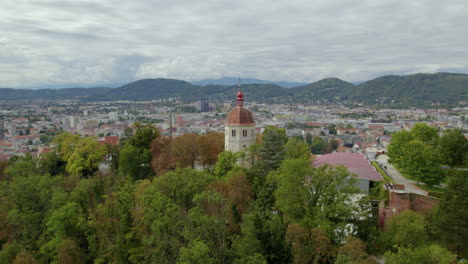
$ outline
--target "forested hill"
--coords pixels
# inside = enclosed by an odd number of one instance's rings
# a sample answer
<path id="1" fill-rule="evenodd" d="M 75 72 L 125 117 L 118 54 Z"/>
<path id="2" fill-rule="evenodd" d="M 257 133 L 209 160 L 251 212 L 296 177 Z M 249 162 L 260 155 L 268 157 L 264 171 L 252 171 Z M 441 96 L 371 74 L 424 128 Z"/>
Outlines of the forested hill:
<path id="1" fill-rule="evenodd" d="M 350 100 L 369 104 L 382 103 L 406 103 L 412 105 L 428 105 L 433 102 L 438 102 L 446 104 L 455 104 L 460 101 L 468 101 L 468 74 L 437 73 L 435 74 L 418 74 L 403 76 L 390 75 L 377 78 L 357 85 L 335 78 L 329 78 L 305 85 L 292 88 L 286 88 L 273 84 L 247 84 L 242 86 L 250 100 L 257 100 L 277 98 L 288 98 L 298 102 L 323 100 L 332 101 Z M 218 100 L 231 98 L 238 86 L 208 85 L 204 86 L 191 84 L 185 81 L 169 79 L 144 79 L 116 88 L 82 88 L 27 90 L 23 89 L 0 89 L 0 100 L 6 101 L 36 99 L 68 99 L 95 100 L 149 100 L 174 97 L 180 97 L 185 101 L 203 99 Z"/>

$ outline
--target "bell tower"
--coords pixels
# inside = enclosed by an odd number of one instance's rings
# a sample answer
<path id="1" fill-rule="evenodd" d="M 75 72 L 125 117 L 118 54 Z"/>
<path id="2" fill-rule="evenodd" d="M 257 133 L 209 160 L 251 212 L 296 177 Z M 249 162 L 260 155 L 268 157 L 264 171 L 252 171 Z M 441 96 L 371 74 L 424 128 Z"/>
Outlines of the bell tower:
<path id="1" fill-rule="evenodd" d="M 238 152 L 243 151 L 251 145 L 255 143 L 256 139 L 255 130 L 255 123 L 252 114 L 248 109 L 244 108 L 244 95 L 242 92 L 240 84 L 239 85 L 239 89 L 237 93 L 236 107 L 231 110 L 227 116 L 225 124 L 225 149 L 234 152 Z M 248 164 L 240 164 L 246 166 Z"/>

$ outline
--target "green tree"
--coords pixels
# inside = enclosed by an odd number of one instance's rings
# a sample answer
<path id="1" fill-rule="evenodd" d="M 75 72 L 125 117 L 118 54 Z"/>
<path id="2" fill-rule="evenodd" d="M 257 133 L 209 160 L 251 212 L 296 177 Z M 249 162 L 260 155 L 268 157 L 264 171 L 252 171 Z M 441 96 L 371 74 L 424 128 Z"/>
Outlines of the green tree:
<path id="1" fill-rule="evenodd" d="M 330 124 L 328 127 L 329 131 L 329 135 L 330 134 L 336 135 L 337 133 L 336 129 L 336 125 L 334 124 Z"/>
<path id="2" fill-rule="evenodd" d="M 385 253 L 385 263 L 392 264 L 412 264 L 416 263 L 423 264 L 451 264 L 456 260 L 456 256 L 446 249 L 434 244 L 429 246 L 424 246 L 416 248 L 411 248 L 399 247 L 397 252 L 393 253 L 389 251 L 390 252 Z"/>
<path id="3" fill-rule="evenodd" d="M 20 254 L 22 249 L 21 245 L 16 241 L 14 241 L 10 243 L 5 243 L 0 251 L 0 263 L 11 263 L 15 260 L 16 256 Z"/>
<path id="4" fill-rule="evenodd" d="M 291 259 L 289 244 L 286 240 L 286 233 L 287 227 L 283 222 L 280 216 L 272 214 L 256 206 L 256 207 L 252 212 L 242 215 L 241 236 L 233 242 L 233 247 L 237 260 L 235 263 L 249 263 L 250 261 L 253 263 L 289 263 Z"/>
<path id="5" fill-rule="evenodd" d="M 40 135 L 40 137 L 39 138 L 42 143 L 46 145 L 50 145 L 49 144 L 51 141 L 52 140 L 50 136 L 46 135 Z"/>
<path id="6" fill-rule="evenodd" d="M 256 162 L 260 159 L 260 150 L 262 146 L 261 144 L 256 143 L 249 146 L 246 151 L 246 160 L 253 166 L 255 166 Z"/>
<path id="7" fill-rule="evenodd" d="M 423 245 L 428 242 L 428 237 L 426 233 L 425 226 L 425 220 L 423 216 L 414 212 L 410 210 L 407 210 L 398 215 L 393 216 L 390 221 L 386 227 L 385 231 L 382 235 L 383 240 L 386 246 L 390 249 L 395 246 L 398 247 L 417 247 Z"/>
<path id="8" fill-rule="evenodd" d="M 135 208 L 132 213 L 133 217 L 133 224 L 132 231 L 127 235 L 140 242 L 130 250 L 129 262 L 133 263 L 175 263 L 181 246 L 182 230 L 182 217 L 180 207 L 175 204 L 172 200 L 157 190 L 156 185 L 147 180 L 143 180 L 137 186 L 134 191 L 135 201 Z"/>
<path id="9" fill-rule="evenodd" d="M 331 139 L 329 143 L 330 145 L 331 151 L 333 151 L 337 149 L 339 145 L 338 141 L 334 139 Z"/>
<path id="10" fill-rule="evenodd" d="M 219 178 L 221 178 L 227 175 L 228 173 L 229 172 L 239 166 L 237 166 L 238 155 L 237 154 L 227 150 L 225 150 L 219 154 L 217 163 L 215 164 L 214 171 L 214 175 Z"/>
<path id="11" fill-rule="evenodd" d="M 406 160 L 406 165 L 403 169 L 412 176 L 416 178 L 418 182 L 422 182 L 429 186 L 438 184 L 442 181 L 444 177 L 441 170 L 440 166 L 441 164 L 440 160 L 440 156 L 437 152 L 435 147 L 425 144 L 419 140 L 413 140 L 408 143 L 405 149 L 406 150 L 404 156 Z"/>
<path id="12" fill-rule="evenodd" d="M 139 149 L 149 149 L 152 141 L 160 136 L 159 130 L 151 124 L 142 124 L 139 122 L 135 122 L 133 126 L 134 130 L 134 134 L 129 138 L 127 143 Z"/>
<path id="13" fill-rule="evenodd" d="M 119 157 L 119 171 L 136 179 L 145 179 L 151 175 L 151 169 L 150 165 L 151 157 L 151 142 L 159 137 L 159 130 L 150 124 L 144 125 L 138 122 L 135 122 L 134 127 L 134 134 L 126 140 L 125 146 L 121 149 Z"/>
<path id="14" fill-rule="evenodd" d="M 16 240 L 21 247 L 32 251 L 37 250 L 40 246 L 42 236 L 49 211 L 53 205 L 55 191 L 61 181 L 61 177 L 52 177 L 48 175 L 40 175 L 35 165 L 35 161 L 27 159 L 20 159 L 12 164 L 6 169 L 5 173 L 11 177 L 11 181 L 4 181 L 0 182 L 0 223 L 2 226 L 0 234 L 0 242 L 6 240 L 11 241 Z"/>
<path id="15" fill-rule="evenodd" d="M 432 228 L 433 238 L 444 245 L 449 249 L 456 253 L 461 257 L 468 258 L 468 243 L 465 236 L 468 234 L 468 227 L 467 223 L 468 215 L 468 196 L 466 195 L 468 192 L 468 172 L 460 171 L 450 178 L 444 195 L 438 207 L 434 207 L 434 214 Z"/>
<path id="16" fill-rule="evenodd" d="M 64 239 L 73 238 L 85 242 L 83 226 L 85 221 L 81 211 L 80 213 L 81 208 L 76 203 L 68 202 L 63 206 L 53 211 L 46 224 L 46 228 L 45 232 L 50 239 L 41 248 L 41 252 L 50 259 L 58 260 L 58 247 L 62 244 Z"/>
<path id="17" fill-rule="evenodd" d="M 285 146 L 285 150 L 286 150 L 285 154 L 287 159 L 300 158 L 306 159 L 309 160 L 310 158 L 310 154 L 309 147 L 303 140 L 301 141 L 296 138 L 289 138 Z"/>
<path id="18" fill-rule="evenodd" d="M 178 264 L 212 264 L 216 263 L 214 258 L 210 254 L 210 250 L 204 242 L 200 240 L 192 240 L 187 247 L 181 247 L 179 257 L 177 263 Z"/>
<path id="19" fill-rule="evenodd" d="M 154 184 L 156 189 L 168 197 L 180 207 L 188 210 L 194 206 L 193 196 L 206 190 L 207 186 L 214 181 L 214 177 L 205 172 L 194 169 L 184 168 L 186 169 L 179 169 L 167 173 L 154 179 Z"/>
<path id="20" fill-rule="evenodd" d="M 110 195 L 106 196 L 105 200 L 96 207 L 89 209 L 89 216 L 86 224 L 87 228 L 87 237 L 91 253 L 96 256 L 95 263 L 127 263 L 130 249 L 134 247 L 135 241 L 127 234 L 131 233 L 132 223 L 132 211 L 135 205 L 133 195 L 135 184 L 131 181 L 127 181 L 122 185 L 113 185 L 114 190 Z"/>
<path id="21" fill-rule="evenodd" d="M 208 190 L 194 196 L 194 201 L 196 206 L 189 211 L 189 221 L 185 222 L 185 228 L 184 235 L 185 239 L 189 241 L 197 239 L 204 241 L 211 251 L 216 260 L 216 263 L 225 263 L 227 260 L 230 253 L 229 242 L 232 238 L 229 236 L 226 201 L 218 192 Z"/>
<path id="22" fill-rule="evenodd" d="M 425 143 L 430 145 L 434 145 L 436 144 L 439 137 L 437 128 L 429 127 L 427 124 L 423 123 L 416 123 L 410 132 L 412 134 L 413 138 L 420 140 Z"/>
<path id="23" fill-rule="evenodd" d="M 95 138 L 88 137 L 80 139 L 76 144 L 72 154 L 67 161 L 66 170 L 69 174 L 80 175 L 88 177 L 98 170 L 99 164 L 102 160 L 106 153 L 106 148 L 95 140 Z"/>
<path id="24" fill-rule="evenodd" d="M 468 153 L 468 140 L 464 136 L 460 129 L 450 129 L 443 132 L 445 133 L 440 137 L 437 150 L 439 151 L 442 158 L 444 164 L 446 164 L 452 168 L 457 165 L 461 165 L 463 163 L 464 159 Z"/>
<path id="25" fill-rule="evenodd" d="M 150 175 L 151 171 L 149 164 L 150 158 L 151 158 L 149 150 L 141 150 L 130 144 L 126 144 L 120 151 L 119 157 L 119 171 L 125 175 L 131 176 L 135 179 L 145 179 Z"/>
<path id="26" fill-rule="evenodd" d="M 278 168 L 285 157 L 285 144 L 287 140 L 285 129 L 283 129 L 271 126 L 268 126 L 265 130 L 263 134 L 263 139 L 262 146 L 260 150 L 260 161 L 258 162 L 263 171 L 267 173 L 268 171 L 273 170 Z"/>
<path id="27" fill-rule="evenodd" d="M 286 216 L 294 221 L 302 223 L 305 227 L 312 228 L 319 227 L 332 237 L 340 240 L 348 231 L 348 223 L 357 219 L 365 219 L 369 214 L 369 209 L 363 211 L 354 197 L 359 191 L 354 185 L 355 180 L 351 174 L 342 166 L 338 167 L 322 166 L 318 168 L 311 168 L 308 160 L 296 159 L 291 160 L 285 160 L 279 170 L 278 179 L 278 187 L 275 193 L 277 208 L 286 214 Z"/>
<path id="28" fill-rule="evenodd" d="M 48 153 L 42 154 L 39 160 L 38 164 L 39 169 L 44 173 L 48 173 L 53 176 L 61 174 L 63 174 L 65 171 L 66 162 L 63 161 L 56 152 L 53 151 Z"/>
<path id="29" fill-rule="evenodd" d="M 331 151 L 331 147 L 328 142 L 324 141 L 322 138 L 317 136 L 317 137 L 314 138 L 311 145 L 311 152 L 314 154 L 323 154 L 330 153 Z"/>
<path id="30" fill-rule="evenodd" d="M 398 166 L 405 167 L 405 154 L 406 148 L 408 143 L 414 139 L 412 134 L 408 131 L 404 130 L 393 134 L 391 143 L 389 144 L 388 149 L 388 156 L 389 156 L 391 160 L 390 161 L 398 165 Z"/>
<path id="31" fill-rule="evenodd" d="M 308 132 L 306 135 L 306 143 L 310 146 L 312 143 L 313 138 L 312 137 L 311 133 Z"/>
<path id="32" fill-rule="evenodd" d="M 53 142 L 56 145 L 56 149 L 59 154 L 61 159 L 65 162 L 67 162 L 70 157 L 73 153 L 76 145 L 80 139 L 80 135 L 73 135 L 70 133 L 64 133 L 64 132 L 59 134 L 54 137 Z"/>

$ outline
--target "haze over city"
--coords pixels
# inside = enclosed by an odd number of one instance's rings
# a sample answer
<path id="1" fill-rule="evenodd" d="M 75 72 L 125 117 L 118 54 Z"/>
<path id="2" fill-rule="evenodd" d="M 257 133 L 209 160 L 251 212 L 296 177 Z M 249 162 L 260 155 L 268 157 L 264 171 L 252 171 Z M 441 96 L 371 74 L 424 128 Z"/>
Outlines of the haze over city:
<path id="1" fill-rule="evenodd" d="M 376 1 L 371 3 L 363 1 L 242 1 L 119 1 L 5 1 L 0 12 L 0 87 L 22 88 L 27 87 L 63 87 L 120 84 L 144 78 L 171 78 L 191 81 L 229 76 L 238 76 L 279 81 L 311 82 L 327 77 L 336 77 L 349 81 L 362 81 L 388 74 L 409 74 L 419 72 L 451 72 L 468 73 L 468 59 L 466 26 L 468 9 L 465 1 Z"/>

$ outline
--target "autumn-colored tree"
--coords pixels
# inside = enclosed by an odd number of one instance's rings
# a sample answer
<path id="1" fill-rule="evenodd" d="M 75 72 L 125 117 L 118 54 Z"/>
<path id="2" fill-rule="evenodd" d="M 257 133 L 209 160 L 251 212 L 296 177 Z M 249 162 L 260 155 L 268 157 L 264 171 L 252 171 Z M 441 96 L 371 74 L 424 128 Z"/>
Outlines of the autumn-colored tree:
<path id="1" fill-rule="evenodd" d="M 70 264 L 82 264 L 86 263 L 86 256 L 83 251 L 75 241 L 67 238 L 67 239 L 62 240 L 57 246 L 57 263 Z"/>
<path id="2" fill-rule="evenodd" d="M 37 262 L 35 258 L 29 253 L 25 251 L 23 251 L 17 255 L 13 261 L 12 264 L 36 264 Z"/>
<path id="3" fill-rule="evenodd" d="M 287 236 L 292 245 L 293 263 L 298 264 L 304 264 L 327 263 L 333 256 L 335 252 L 333 245 L 330 239 L 327 237 L 326 232 L 318 228 L 305 228 L 297 223 L 293 223 L 288 227 Z"/>
<path id="4" fill-rule="evenodd" d="M 224 149 L 224 133 L 207 133 L 209 134 L 202 135 L 198 137 L 198 142 L 197 142 L 199 150 L 198 149 L 199 157 L 200 162 L 203 167 L 208 166 L 213 166 L 217 162 L 218 156 Z"/>
<path id="5" fill-rule="evenodd" d="M 5 170 L 8 166 L 8 161 L 0 160 L 0 181 L 6 179 L 6 176 L 4 172 Z"/>
<path id="6" fill-rule="evenodd" d="M 199 135 L 190 133 L 191 134 L 184 134 L 179 137 L 175 138 L 171 143 L 171 154 L 174 156 L 181 167 L 190 167 L 194 168 L 199 155 L 198 139 Z"/>
<path id="7" fill-rule="evenodd" d="M 239 223 L 241 222 L 241 218 L 242 214 L 246 212 L 248 207 L 249 203 L 253 196 L 251 183 L 249 181 L 245 172 L 241 170 L 237 171 L 234 171 L 226 176 L 226 178 L 213 183 L 210 186 L 211 189 L 219 193 L 225 200 L 226 204 L 225 208 L 228 208 L 227 212 L 227 217 L 229 221 L 230 229 L 233 232 L 239 232 Z"/>
<path id="8" fill-rule="evenodd" d="M 338 250 L 338 254 L 335 263 L 338 264 L 348 264 L 352 263 L 359 264 L 377 264 L 377 262 L 370 258 L 370 257 L 366 251 L 366 247 L 364 243 L 360 239 L 350 236 L 348 236 L 345 241 L 345 244 L 341 246 Z"/>
<path id="9" fill-rule="evenodd" d="M 172 140 L 168 137 L 161 137 L 151 143 L 151 167 L 157 176 L 162 175 L 167 172 L 176 168 L 177 164 L 176 163 L 177 159 L 171 152 L 171 144 Z"/>

